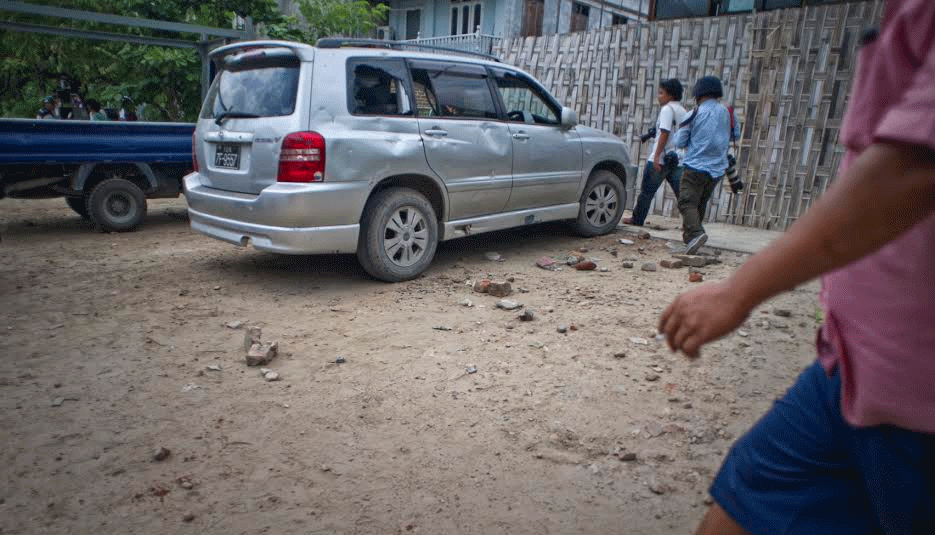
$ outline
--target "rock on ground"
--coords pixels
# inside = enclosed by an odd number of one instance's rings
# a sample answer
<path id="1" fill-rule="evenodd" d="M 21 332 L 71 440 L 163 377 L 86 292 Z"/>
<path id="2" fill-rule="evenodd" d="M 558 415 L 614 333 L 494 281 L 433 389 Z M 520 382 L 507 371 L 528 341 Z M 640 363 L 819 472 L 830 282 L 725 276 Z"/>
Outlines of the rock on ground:
<path id="1" fill-rule="evenodd" d="M 274 359 L 278 353 L 278 342 L 273 342 L 271 343 L 254 343 L 249 350 L 246 356 L 246 362 L 248 366 L 260 366 L 268 363 Z"/>
<path id="2" fill-rule="evenodd" d="M 496 303 L 496 307 L 505 310 L 514 310 L 522 307 L 523 305 L 515 301 L 503 299 Z"/>
<path id="3" fill-rule="evenodd" d="M 251 347 L 255 344 L 261 343 L 262 331 L 260 327 L 247 327 L 244 333 L 244 351 L 250 351 Z"/>

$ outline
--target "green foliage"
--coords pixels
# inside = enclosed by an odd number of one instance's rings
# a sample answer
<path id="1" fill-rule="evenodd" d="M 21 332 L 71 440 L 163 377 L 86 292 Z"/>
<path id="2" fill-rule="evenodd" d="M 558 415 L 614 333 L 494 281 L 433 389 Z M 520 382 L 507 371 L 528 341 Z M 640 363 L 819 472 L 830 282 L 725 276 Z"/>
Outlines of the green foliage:
<path id="1" fill-rule="evenodd" d="M 8 31 L 0 31 L 0 117 L 34 117 L 40 107 L 41 99 L 55 90 L 62 72 L 81 82 L 80 91 L 84 98 L 98 99 L 104 107 L 119 108 L 122 95 L 128 95 L 138 104 L 146 104 L 148 120 L 194 121 L 200 107 L 201 60 L 195 50 L 160 47 Z M 235 15 L 250 16 L 267 38 L 305 40 L 310 32 L 301 29 L 295 17 L 283 17 L 275 0 L 117 0 L 51 0 L 44 3 L 76 9 L 152 19 L 182 22 L 222 28 L 231 28 Z M 140 28 L 115 27 L 111 25 L 14 14 L 0 14 L 3 20 L 139 35 L 194 40 L 197 36 Z M 342 21 L 335 25 L 321 24 L 330 28 L 349 28 L 347 17 L 360 15 L 361 6 L 351 10 L 338 6 L 331 18 Z M 365 18 L 362 28 L 369 28 L 373 18 Z"/>
<path id="2" fill-rule="evenodd" d="M 298 0 L 297 5 L 307 24 L 303 30 L 303 40 L 311 43 L 322 37 L 337 36 L 349 37 L 362 35 L 373 30 L 385 21 L 389 12 L 389 7 L 384 4 L 371 4 L 364 0 Z"/>

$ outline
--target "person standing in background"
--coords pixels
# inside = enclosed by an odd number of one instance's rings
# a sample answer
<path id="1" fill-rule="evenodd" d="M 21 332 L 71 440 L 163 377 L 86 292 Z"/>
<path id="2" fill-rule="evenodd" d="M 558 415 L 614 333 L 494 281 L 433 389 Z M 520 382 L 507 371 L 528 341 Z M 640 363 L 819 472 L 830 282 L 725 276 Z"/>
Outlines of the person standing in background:
<path id="1" fill-rule="evenodd" d="M 642 176 L 641 191 L 631 217 L 624 218 L 623 223 L 642 227 L 648 214 L 651 202 L 663 180 L 669 183 L 677 198 L 679 194 L 679 181 L 681 172 L 678 155 L 675 150 L 675 133 L 685 119 L 687 112 L 680 102 L 683 95 L 683 85 L 676 79 L 667 79 L 660 83 L 657 93 L 657 100 L 661 107 L 655 129 L 656 133 L 655 140 Z"/>
<path id="2" fill-rule="evenodd" d="M 706 242 L 708 237 L 703 226 L 708 201 L 728 167 L 728 151 L 731 139 L 739 138 L 740 128 L 737 122 L 731 127 L 731 113 L 719 100 L 723 95 L 722 83 L 716 76 L 705 76 L 698 81 L 692 91 L 698 105 L 682 124 L 676 135 L 675 147 L 686 149 L 681 179 L 678 205 L 683 221 L 683 240 L 687 246 L 687 254 L 695 254 Z"/>
<path id="3" fill-rule="evenodd" d="M 134 101 L 128 96 L 122 96 L 121 107 L 119 111 L 119 120 L 124 121 L 137 121 L 138 119 L 135 109 Z"/>
<path id="4" fill-rule="evenodd" d="M 85 102 L 90 112 L 89 116 L 91 121 L 107 121 L 108 117 L 106 113 L 101 108 L 101 104 L 97 100 L 93 99 L 89 99 Z"/>
<path id="5" fill-rule="evenodd" d="M 89 115 L 84 103 L 79 95 L 73 93 L 71 96 L 71 101 L 72 109 L 68 117 L 69 119 L 84 120 L 89 120 Z"/>
<path id="6" fill-rule="evenodd" d="M 42 101 L 42 107 L 37 114 L 36 119 L 60 119 L 56 98 L 52 96 L 47 96 Z"/>

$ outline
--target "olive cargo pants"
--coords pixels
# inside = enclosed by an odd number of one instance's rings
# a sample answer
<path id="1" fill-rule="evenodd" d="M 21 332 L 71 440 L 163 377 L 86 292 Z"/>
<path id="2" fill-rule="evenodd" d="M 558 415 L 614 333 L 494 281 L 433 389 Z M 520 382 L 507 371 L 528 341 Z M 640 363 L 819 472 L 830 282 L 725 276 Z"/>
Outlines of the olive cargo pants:
<path id="1" fill-rule="evenodd" d="M 680 181 L 678 206 L 683 222 L 683 241 L 687 243 L 704 232 L 703 222 L 707 205 L 713 192 L 719 181 L 711 177 L 708 173 L 684 167 Z"/>

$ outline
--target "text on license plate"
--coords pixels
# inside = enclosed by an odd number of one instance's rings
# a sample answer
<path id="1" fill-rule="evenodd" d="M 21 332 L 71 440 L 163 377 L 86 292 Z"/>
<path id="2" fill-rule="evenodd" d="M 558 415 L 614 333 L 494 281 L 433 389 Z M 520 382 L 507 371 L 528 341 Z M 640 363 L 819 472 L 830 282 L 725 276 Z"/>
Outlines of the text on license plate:
<path id="1" fill-rule="evenodd" d="M 220 144 L 216 146 L 215 162 L 215 166 L 226 168 L 239 169 L 240 165 L 240 145 L 232 144 Z"/>

